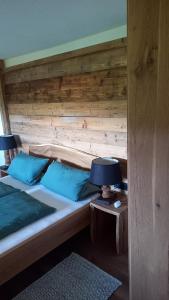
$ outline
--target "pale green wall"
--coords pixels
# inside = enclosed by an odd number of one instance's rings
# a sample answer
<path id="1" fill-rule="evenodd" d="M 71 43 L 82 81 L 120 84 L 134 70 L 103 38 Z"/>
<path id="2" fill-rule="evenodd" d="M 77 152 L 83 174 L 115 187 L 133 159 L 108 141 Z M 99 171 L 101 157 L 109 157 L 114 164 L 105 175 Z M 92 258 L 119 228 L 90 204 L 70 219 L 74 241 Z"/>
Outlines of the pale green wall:
<path id="1" fill-rule="evenodd" d="M 93 35 L 83 38 L 67 43 L 50 48 L 39 51 L 34 52 L 20 56 L 15 57 L 11 58 L 5 60 L 5 64 L 6 68 L 16 65 L 48 57 L 58 54 L 59 54 L 83 48 L 94 45 L 113 40 L 127 36 L 127 26 L 125 25 L 112 29 Z"/>

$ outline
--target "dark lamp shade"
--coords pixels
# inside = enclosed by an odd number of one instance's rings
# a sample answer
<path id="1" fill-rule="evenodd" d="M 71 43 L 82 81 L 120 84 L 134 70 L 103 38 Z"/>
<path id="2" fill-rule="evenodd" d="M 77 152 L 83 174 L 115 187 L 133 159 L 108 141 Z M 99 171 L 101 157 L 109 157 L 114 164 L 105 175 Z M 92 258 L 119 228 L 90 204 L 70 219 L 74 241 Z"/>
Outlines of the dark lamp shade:
<path id="1" fill-rule="evenodd" d="M 115 159 L 109 158 L 97 158 L 92 161 L 91 171 L 90 176 L 90 182 L 96 185 L 114 185 L 120 183 L 122 179 L 121 174 L 119 161 Z"/>
<path id="2" fill-rule="evenodd" d="M 12 149 L 17 148 L 17 145 L 15 139 L 13 135 L 0 135 L 0 150 L 8 150 Z"/>

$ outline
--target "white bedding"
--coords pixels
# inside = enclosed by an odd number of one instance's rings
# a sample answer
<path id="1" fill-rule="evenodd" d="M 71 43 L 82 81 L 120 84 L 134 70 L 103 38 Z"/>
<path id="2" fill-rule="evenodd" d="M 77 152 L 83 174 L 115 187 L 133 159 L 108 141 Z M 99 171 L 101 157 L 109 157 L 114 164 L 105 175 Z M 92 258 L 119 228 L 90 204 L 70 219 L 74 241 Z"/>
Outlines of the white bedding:
<path id="1" fill-rule="evenodd" d="M 0 241 L 0 255 L 1 255 L 10 250 L 14 247 L 18 245 L 27 239 L 38 233 L 44 229 L 64 218 L 65 218 L 69 215 L 74 213 L 86 206 L 91 200 L 95 199 L 98 195 L 96 194 L 82 201 L 74 202 L 62 196 L 57 194 L 50 191 L 44 187 L 42 185 L 38 184 L 32 187 L 28 186 L 27 190 L 25 185 L 11 177 L 12 176 L 8 176 L 1 179 L 0 180 L 7 184 L 11 185 L 15 187 L 23 190 L 35 198 L 47 204 L 56 208 L 57 210 L 56 212 L 37 221 L 27 226 L 8 236 Z"/>
<path id="2" fill-rule="evenodd" d="M 25 184 L 9 175 L 1 178 L 0 177 L 0 181 L 11 186 L 15 188 L 17 188 L 23 191 L 28 191 L 26 190 L 32 189 L 32 186 Z"/>

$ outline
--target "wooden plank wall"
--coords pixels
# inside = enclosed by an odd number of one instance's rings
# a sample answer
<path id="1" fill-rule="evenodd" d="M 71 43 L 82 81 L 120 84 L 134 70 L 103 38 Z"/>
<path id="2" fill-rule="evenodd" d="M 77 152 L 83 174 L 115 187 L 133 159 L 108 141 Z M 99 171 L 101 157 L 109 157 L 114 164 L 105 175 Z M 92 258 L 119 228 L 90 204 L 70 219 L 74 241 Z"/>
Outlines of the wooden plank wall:
<path id="1" fill-rule="evenodd" d="M 20 135 L 23 144 L 36 144 L 49 143 L 72 147 L 99 156 L 112 156 L 127 159 L 127 66 L 126 43 L 126 39 L 120 39 L 115 41 L 56 56 L 52 58 L 42 60 L 6 70 L 5 79 L 5 91 L 12 133 Z"/>

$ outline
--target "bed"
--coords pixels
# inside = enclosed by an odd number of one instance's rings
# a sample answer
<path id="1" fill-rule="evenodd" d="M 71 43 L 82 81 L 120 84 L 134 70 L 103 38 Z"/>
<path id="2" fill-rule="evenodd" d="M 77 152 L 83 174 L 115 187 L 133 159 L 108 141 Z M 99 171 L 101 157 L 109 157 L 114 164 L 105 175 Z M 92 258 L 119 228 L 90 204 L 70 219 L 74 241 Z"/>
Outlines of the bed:
<path id="1" fill-rule="evenodd" d="M 31 187 L 9 176 L 0 179 L 3 182 L 21 190 L 27 193 L 42 202 L 56 208 L 56 212 L 27 226 L 8 236 L 0 241 L 0 284 L 2 284 L 26 268 L 46 254 L 83 229 L 89 224 L 89 202 L 98 196 L 96 194 L 82 201 L 74 202 L 62 196 L 50 191 L 39 183 Z M 48 157 L 59 160 L 80 168 L 89 169 L 92 160 L 96 157 L 80 151 L 65 147 L 52 145 L 40 145 L 38 146 L 30 146 L 29 151 L 32 154 L 40 156 Z"/>
<path id="2" fill-rule="evenodd" d="M 17 189 L 20 189 L 22 191 L 27 191 L 31 189 L 32 189 L 32 187 L 16 179 L 9 175 L 1 178 L 0 177 L 0 182 L 2 182 L 11 186 Z"/>

